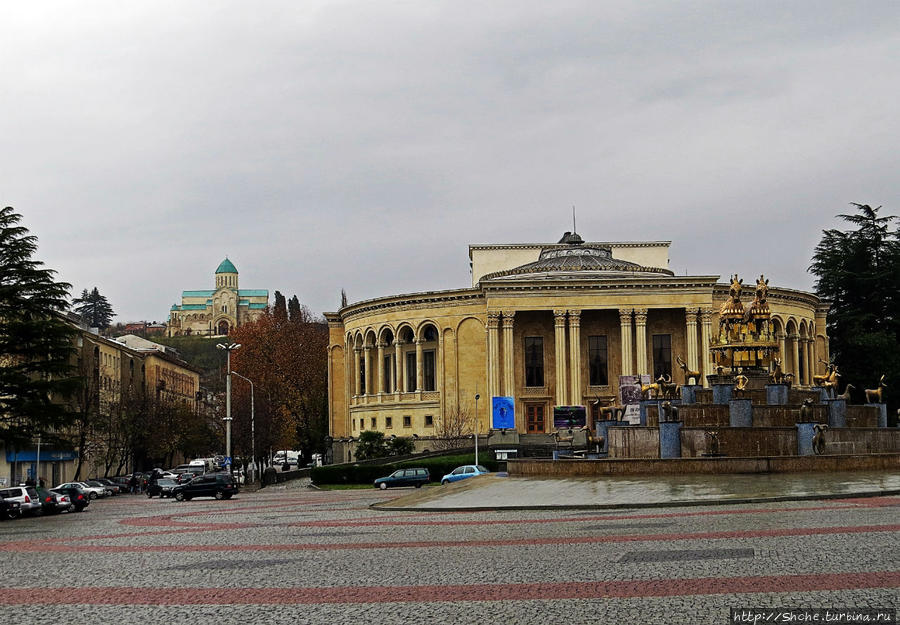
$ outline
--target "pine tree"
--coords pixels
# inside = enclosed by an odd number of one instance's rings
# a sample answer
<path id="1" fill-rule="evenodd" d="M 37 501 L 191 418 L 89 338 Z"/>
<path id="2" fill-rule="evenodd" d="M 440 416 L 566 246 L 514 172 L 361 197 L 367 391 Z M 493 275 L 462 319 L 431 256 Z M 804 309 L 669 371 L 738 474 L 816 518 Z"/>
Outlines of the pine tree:
<path id="1" fill-rule="evenodd" d="M 897 230 L 891 231 L 890 227 L 896 216 L 878 217 L 879 209 L 854 203 L 860 214 L 838 216 L 858 228 L 849 231 L 825 230 L 813 256 L 810 271 L 818 277 L 815 287 L 818 296 L 830 302 L 831 306 L 828 317 L 828 332 L 832 359 L 838 364 L 843 383 L 852 383 L 859 394 L 858 400 L 862 400 L 861 388 L 876 388 L 881 375 L 886 375 L 888 403 L 892 405 L 889 415 L 898 403 L 889 390 L 900 385 L 900 356 L 896 347 L 900 341 L 900 318 L 896 313 L 900 300 L 900 237 Z"/>
<path id="2" fill-rule="evenodd" d="M 55 271 L 42 267 L 43 263 L 32 258 L 37 248 L 37 238 L 20 225 L 21 217 L 10 206 L 0 210 L 0 439 L 7 447 L 25 445 L 37 434 L 66 426 L 71 416 L 59 400 L 72 396 L 78 386 L 78 380 L 72 376 L 71 360 L 75 329 L 61 318 L 60 313 L 67 307 L 68 284 L 54 281 Z"/>
<path id="3" fill-rule="evenodd" d="M 89 292 L 84 288 L 81 296 L 73 301 L 73 310 L 80 315 L 86 324 L 90 327 L 95 327 L 103 330 L 107 329 L 110 325 L 114 316 L 113 310 L 106 297 L 101 294 L 96 286 Z"/>

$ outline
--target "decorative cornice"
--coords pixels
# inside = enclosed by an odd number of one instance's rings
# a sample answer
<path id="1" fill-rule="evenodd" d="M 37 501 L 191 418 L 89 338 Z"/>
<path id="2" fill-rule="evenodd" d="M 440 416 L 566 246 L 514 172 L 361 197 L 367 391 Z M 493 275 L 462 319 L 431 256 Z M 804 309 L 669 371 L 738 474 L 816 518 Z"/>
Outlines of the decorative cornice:
<path id="1" fill-rule="evenodd" d="M 472 259 L 472 250 L 486 250 L 495 249 L 499 250 L 510 249 L 547 249 L 564 247 L 568 244 L 550 243 L 522 243 L 514 244 L 469 244 L 469 258 Z M 622 248 L 667 247 L 671 246 L 671 241 L 654 241 L 640 242 L 636 241 L 618 242 L 596 242 L 586 241 L 583 245 L 594 245 L 615 247 Z"/>

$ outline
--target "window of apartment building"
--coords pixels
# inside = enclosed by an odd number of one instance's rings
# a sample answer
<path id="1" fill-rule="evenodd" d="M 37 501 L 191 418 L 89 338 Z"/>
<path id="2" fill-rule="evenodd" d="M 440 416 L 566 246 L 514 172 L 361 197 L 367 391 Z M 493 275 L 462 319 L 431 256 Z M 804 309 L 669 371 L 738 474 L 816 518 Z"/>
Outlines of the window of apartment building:
<path id="1" fill-rule="evenodd" d="M 403 416 L 403 428 L 407 428 L 411 427 L 411 416 Z"/>
<path id="2" fill-rule="evenodd" d="M 671 335 L 667 334 L 652 335 L 652 349 L 654 372 L 654 379 L 664 375 L 672 375 Z"/>
<path id="3" fill-rule="evenodd" d="M 392 417 L 386 417 L 385 420 L 385 428 L 388 429 L 392 429 Z"/>
<path id="4" fill-rule="evenodd" d="M 433 415 L 425 415 L 424 420 L 424 426 L 427 427 L 433 427 L 434 423 L 433 422 Z"/>
<path id="5" fill-rule="evenodd" d="M 385 355 L 383 363 L 383 371 L 384 383 L 382 392 L 387 393 L 394 392 L 391 384 L 392 376 L 392 355 Z"/>
<path id="6" fill-rule="evenodd" d="M 412 392 L 417 389 L 416 368 L 416 354 L 413 350 L 406 354 L 406 392 Z"/>
<path id="7" fill-rule="evenodd" d="M 377 419 L 376 417 L 372 417 L 370 421 L 371 421 L 371 427 L 373 430 L 377 429 Z"/>
<path id="8" fill-rule="evenodd" d="M 423 352 L 423 363 L 424 367 L 423 377 L 424 391 L 435 391 L 435 350 L 428 350 Z"/>
<path id="9" fill-rule="evenodd" d="M 608 377 L 608 361 L 607 340 L 607 336 L 588 336 L 588 343 L 589 373 L 589 384 L 592 386 L 606 386 L 609 384 Z"/>
<path id="10" fill-rule="evenodd" d="M 544 386 L 543 341 L 543 337 L 525 337 L 525 382 L 527 387 L 540 387 Z"/>

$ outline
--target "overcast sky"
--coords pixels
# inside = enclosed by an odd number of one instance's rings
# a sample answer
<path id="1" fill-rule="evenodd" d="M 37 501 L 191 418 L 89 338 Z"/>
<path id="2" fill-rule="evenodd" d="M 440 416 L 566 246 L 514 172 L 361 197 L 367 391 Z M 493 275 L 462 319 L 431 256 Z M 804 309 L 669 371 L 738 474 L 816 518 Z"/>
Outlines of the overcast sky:
<path id="1" fill-rule="evenodd" d="M 0 9 L 0 203 L 15 207 L 40 242 L 39 257 L 78 291 L 98 285 L 122 320 L 164 320 L 183 289 L 213 288 L 213 271 L 226 254 L 239 269 L 241 286 L 295 294 L 315 312 L 336 310 L 344 287 L 352 301 L 392 294 L 470 286 L 467 247 L 470 243 L 555 242 L 571 225 L 571 206 L 577 205 L 577 231 L 587 240 L 672 240 L 670 268 L 678 274 L 769 276 L 773 285 L 811 290 L 807 265 L 823 230 L 854 201 L 884 206 L 882 213 L 897 214 L 900 164 L 900 2 L 887 2 L 526 2 L 304 2 L 7 2 Z"/>

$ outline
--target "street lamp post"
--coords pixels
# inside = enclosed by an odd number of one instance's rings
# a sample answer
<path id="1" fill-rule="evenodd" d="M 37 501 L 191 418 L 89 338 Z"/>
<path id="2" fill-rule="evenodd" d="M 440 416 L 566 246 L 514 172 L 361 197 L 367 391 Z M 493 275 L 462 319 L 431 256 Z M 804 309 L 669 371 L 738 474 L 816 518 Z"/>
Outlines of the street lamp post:
<path id="1" fill-rule="evenodd" d="M 225 350 L 227 355 L 226 395 L 226 415 L 224 419 L 226 426 L 226 461 L 229 466 L 229 474 L 231 470 L 231 424 L 232 420 L 231 411 L 231 379 L 230 356 L 231 352 L 241 347 L 241 345 L 236 343 L 231 343 L 227 345 L 223 344 L 217 344 L 217 348 Z"/>
<path id="2" fill-rule="evenodd" d="M 478 409 L 477 407 L 480 396 L 477 392 L 475 395 L 475 430 L 474 434 L 475 450 L 475 464 L 478 465 Z"/>
<path id="3" fill-rule="evenodd" d="M 255 444 L 255 394 L 253 381 L 234 370 L 232 373 L 243 379 L 249 383 L 251 387 L 251 437 L 252 471 L 251 481 L 255 483 L 257 474 L 256 469 Z"/>

